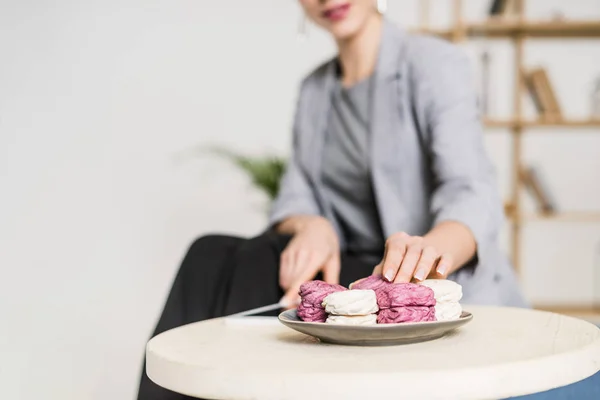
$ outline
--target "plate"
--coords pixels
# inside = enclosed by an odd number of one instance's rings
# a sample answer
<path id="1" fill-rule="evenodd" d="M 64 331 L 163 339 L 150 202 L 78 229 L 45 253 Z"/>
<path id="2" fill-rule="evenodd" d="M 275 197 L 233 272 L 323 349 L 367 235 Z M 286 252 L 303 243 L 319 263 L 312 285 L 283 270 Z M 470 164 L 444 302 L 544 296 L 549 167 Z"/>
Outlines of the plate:
<path id="1" fill-rule="evenodd" d="M 473 317 L 471 313 L 463 311 L 459 319 L 450 321 L 438 321 L 413 323 L 381 324 L 366 326 L 353 326 L 312 322 L 304 322 L 297 315 L 295 308 L 281 313 L 278 318 L 281 323 L 288 327 L 297 331 L 318 338 L 321 342 L 336 344 L 366 346 L 383 346 L 407 344 L 437 339 L 462 326 L 471 321 Z"/>

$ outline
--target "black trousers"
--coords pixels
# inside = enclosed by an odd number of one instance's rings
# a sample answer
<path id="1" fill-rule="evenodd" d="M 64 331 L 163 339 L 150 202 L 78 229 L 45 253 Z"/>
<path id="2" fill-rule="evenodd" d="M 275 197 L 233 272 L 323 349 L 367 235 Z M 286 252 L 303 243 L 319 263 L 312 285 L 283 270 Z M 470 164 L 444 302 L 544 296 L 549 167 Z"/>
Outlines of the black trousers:
<path id="1" fill-rule="evenodd" d="M 278 302 L 284 293 L 279 286 L 279 257 L 291 237 L 269 231 L 252 239 L 224 236 L 205 236 L 195 241 L 189 249 L 181 265 L 152 337 L 173 328 L 190 323 L 227 315 Z M 370 275 L 374 266 L 355 255 L 349 254 L 341 254 L 342 265 L 340 283 L 345 286 L 358 279 Z M 165 389 L 153 383 L 147 376 L 144 367 L 138 393 L 138 400 L 182 400 L 191 398 Z M 276 311 L 270 315 L 277 315 Z"/>

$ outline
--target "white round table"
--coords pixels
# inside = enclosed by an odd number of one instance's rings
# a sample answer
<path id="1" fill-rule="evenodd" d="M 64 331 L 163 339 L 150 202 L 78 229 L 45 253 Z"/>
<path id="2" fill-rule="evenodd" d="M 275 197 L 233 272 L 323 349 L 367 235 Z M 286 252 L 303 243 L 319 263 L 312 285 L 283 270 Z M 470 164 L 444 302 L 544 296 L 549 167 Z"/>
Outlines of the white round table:
<path id="1" fill-rule="evenodd" d="M 176 392 L 200 398 L 217 399 L 305 400 L 390 399 L 496 399 L 539 392 L 573 383 L 590 376 L 600 370 L 600 329 L 586 321 L 551 313 L 523 309 L 471 306 L 464 306 L 475 316 L 470 323 L 440 339 L 414 344 L 384 347 L 358 347 L 323 344 L 313 338 L 296 332 L 272 320 L 264 323 L 245 324 L 222 318 L 191 324 L 168 331 L 151 339 L 147 345 L 147 374 L 155 383 Z"/>

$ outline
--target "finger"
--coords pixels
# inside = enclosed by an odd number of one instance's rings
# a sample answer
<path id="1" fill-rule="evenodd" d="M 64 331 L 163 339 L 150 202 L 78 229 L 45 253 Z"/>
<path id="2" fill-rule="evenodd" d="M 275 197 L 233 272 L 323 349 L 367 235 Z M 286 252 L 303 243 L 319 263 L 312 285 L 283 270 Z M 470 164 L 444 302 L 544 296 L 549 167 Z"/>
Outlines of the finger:
<path id="1" fill-rule="evenodd" d="M 428 246 L 423 249 L 415 270 L 414 277 L 417 281 L 422 281 L 426 279 L 436 264 L 437 256 L 437 252 L 432 246 Z"/>
<path id="2" fill-rule="evenodd" d="M 340 255 L 336 252 L 326 263 L 323 269 L 323 277 L 325 282 L 332 284 L 339 284 L 339 279 L 341 267 Z"/>
<path id="3" fill-rule="evenodd" d="M 295 285 L 299 286 L 303 283 L 313 279 L 323 267 L 325 263 L 323 257 L 316 253 L 311 252 L 308 258 L 303 266 L 297 271 L 292 282 L 292 286 Z"/>
<path id="4" fill-rule="evenodd" d="M 398 272 L 394 280 L 394 283 L 401 283 L 410 282 L 413 277 L 417 263 L 421 255 L 423 248 L 421 242 L 414 242 L 408 246 L 406 253 L 403 259 Z"/>
<path id="5" fill-rule="evenodd" d="M 383 262 L 381 263 L 383 264 L 382 268 L 384 277 L 390 282 L 394 281 L 401 263 L 404 257 L 406 250 L 406 241 L 404 237 L 399 237 L 386 241 L 386 249 Z"/>
<path id="6" fill-rule="evenodd" d="M 292 306 L 297 304 L 300 298 L 299 291 L 300 285 L 291 284 L 287 290 L 286 290 L 284 295 L 282 299 L 284 303 L 289 304 L 291 308 Z"/>
<path id="7" fill-rule="evenodd" d="M 367 278 L 362 278 L 360 279 L 359 279 L 349 284 L 348 288 L 351 289 L 353 289 L 354 285 L 358 284 L 359 283 L 365 279 Z"/>
<path id="8" fill-rule="evenodd" d="M 382 271 L 383 267 L 382 263 L 380 263 L 376 265 L 373 270 L 372 275 L 382 275 Z"/>
<path id="9" fill-rule="evenodd" d="M 294 279 L 294 271 L 296 267 L 296 263 L 298 256 L 298 251 L 297 247 L 294 242 L 291 242 L 284 250 L 281 256 L 280 274 L 282 287 L 285 289 L 289 288 Z"/>
<path id="10" fill-rule="evenodd" d="M 446 253 L 441 256 L 437 265 L 436 272 L 439 275 L 444 278 L 446 278 L 450 272 L 452 267 L 453 267 L 453 258 L 451 254 L 447 253 Z"/>
<path id="11" fill-rule="evenodd" d="M 290 282 L 293 282 L 299 275 L 306 266 L 309 262 L 310 264 L 311 252 L 301 249 L 296 252 L 292 268 L 290 274 Z"/>
<path id="12" fill-rule="evenodd" d="M 288 290 L 283 297 L 282 300 L 285 305 L 283 308 L 287 310 L 295 308 L 300 304 L 301 298 L 298 292 L 292 292 Z"/>
<path id="13" fill-rule="evenodd" d="M 279 282 L 280 286 L 285 290 L 288 289 L 291 282 L 291 256 L 290 251 L 287 249 L 281 253 L 280 259 Z"/>
<path id="14" fill-rule="evenodd" d="M 294 279 L 290 285 L 284 296 L 287 301 L 294 302 L 297 300 L 300 287 L 302 284 L 314 278 L 317 274 L 322 264 L 318 258 L 319 257 L 311 257 L 304 267 Z"/>

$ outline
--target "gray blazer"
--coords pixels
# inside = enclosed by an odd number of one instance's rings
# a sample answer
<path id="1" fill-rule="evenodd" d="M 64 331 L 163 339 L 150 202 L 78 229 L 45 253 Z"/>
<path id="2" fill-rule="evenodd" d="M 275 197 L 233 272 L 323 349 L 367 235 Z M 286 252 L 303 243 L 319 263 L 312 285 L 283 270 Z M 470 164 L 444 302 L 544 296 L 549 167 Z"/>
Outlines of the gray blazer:
<path id="1" fill-rule="evenodd" d="M 370 162 L 373 187 L 385 237 L 402 230 L 412 235 L 424 235 L 438 222 L 450 220 L 461 222 L 471 229 L 477 243 L 477 258 L 475 263 L 464 267 L 449 277 L 463 285 L 464 303 L 479 304 L 525 306 L 525 301 L 520 291 L 512 267 L 498 246 L 498 234 L 503 222 L 502 201 L 497 191 L 494 170 L 484 150 L 482 130 L 470 68 L 470 62 L 459 48 L 439 39 L 410 35 L 386 20 L 375 75 L 375 84 L 372 111 Z M 330 207 L 322 192 L 321 171 L 322 152 L 330 105 L 330 97 L 336 77 L 336 60 L 332 59 L 318 68 L 302 81 L 294 123 L 292 156 L 270 215 L 271 224 L 297 214 L 322 215 L 333 221 Z"/>

